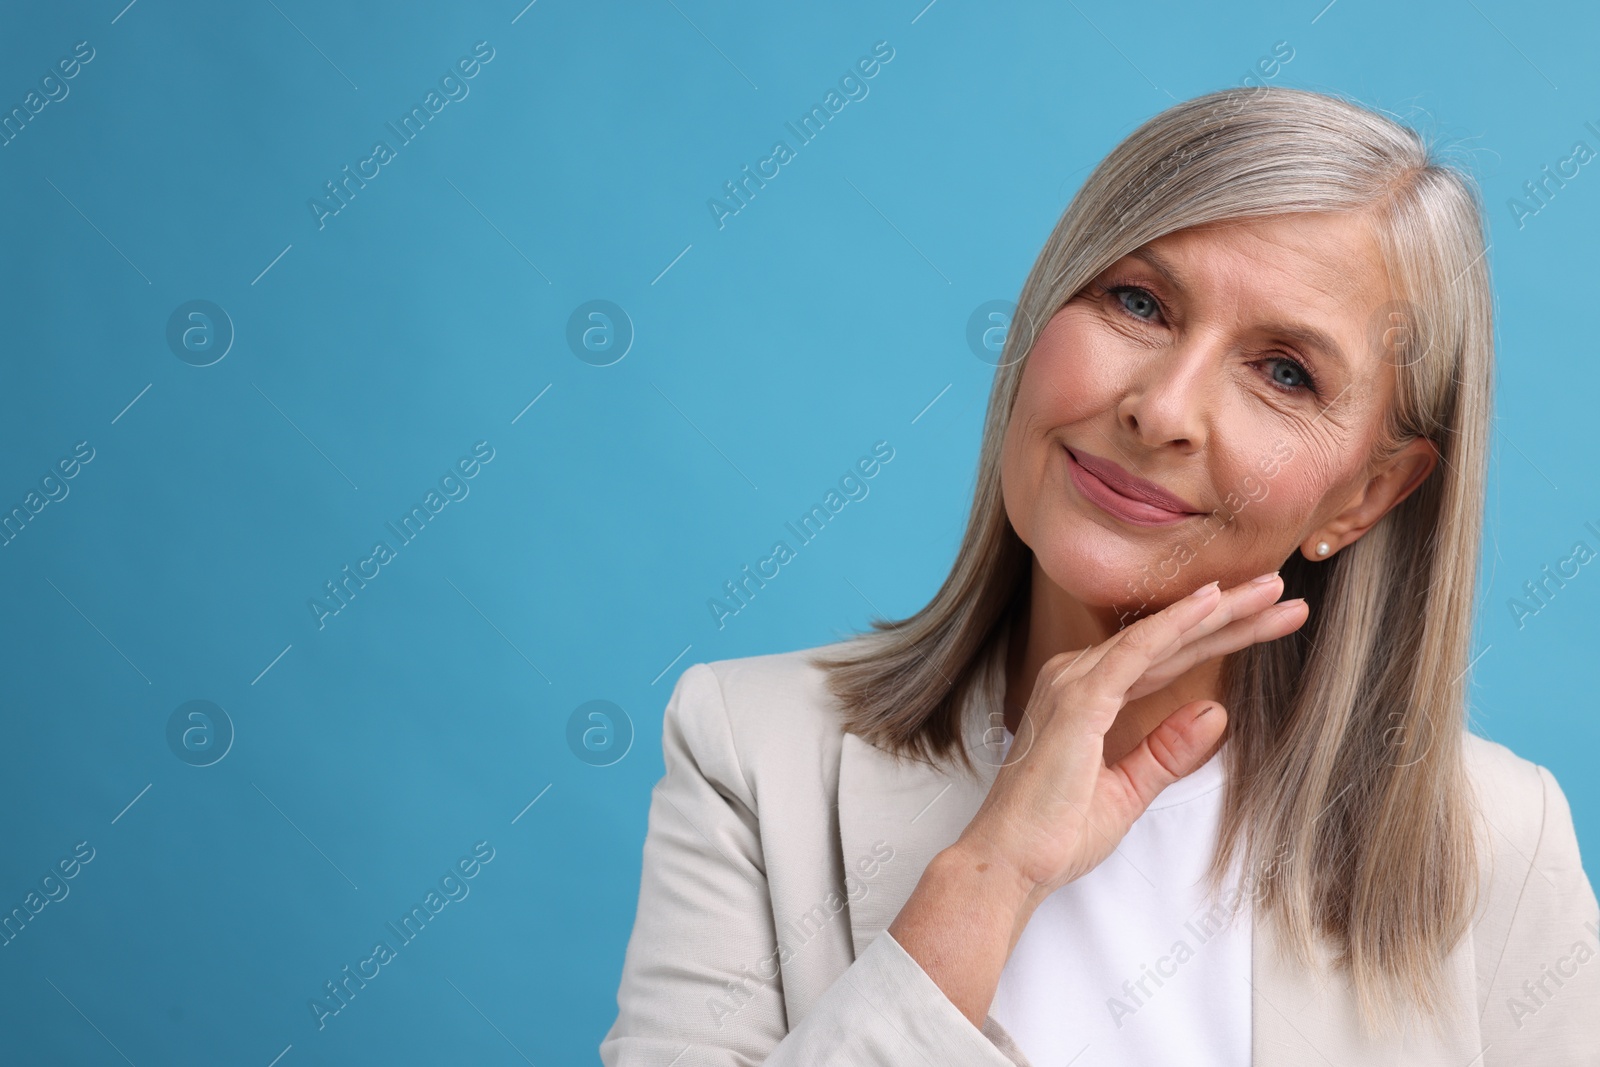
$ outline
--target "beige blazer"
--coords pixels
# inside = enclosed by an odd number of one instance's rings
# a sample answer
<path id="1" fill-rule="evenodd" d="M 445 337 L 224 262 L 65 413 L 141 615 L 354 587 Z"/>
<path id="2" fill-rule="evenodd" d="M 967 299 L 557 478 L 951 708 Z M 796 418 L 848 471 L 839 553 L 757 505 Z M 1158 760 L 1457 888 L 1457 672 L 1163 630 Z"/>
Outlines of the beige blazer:
<path id="1" fill-rule="evenodd" d="M 892 758 L 839 728 L 837 708 L 807 650 L 692 665 L 679 676 L 662 723 L 665 773 L 651 795 L 637 915 L 624 958 L 616 1019 L 599 1047 L 606 1067 L 965 1065 L 1026 1067 L 1028 1061 L 993 1017 L 975 1029 L 887 930 L 933 856 L 958 838 L 992 783 L 1001 739 L 984 734 L 1003 698 L 1003 642 L 996 643 L 964 712 L 980 780 Z M 1423 1067 L 1600 1065 L 1600 907 L 1582 866 L 1568 803 L 1550 771 L 1470 733 L 1465 746 L 1471 779 L 1482 802 L 1483 879 L 1476 922 L 1449 957 L 1447 971 L 1456 1003 L 1440 1032 L 1416 1022 L 1401 1039 L 1369 1040 L 1358 1029 L 1352 990 L 1324 958 L 1312 973 L 1296 969 L 1280 953 L 1267 922 L 1253 925 L 1250 980 L 1254 1067 L 1389 1064 Z"/>

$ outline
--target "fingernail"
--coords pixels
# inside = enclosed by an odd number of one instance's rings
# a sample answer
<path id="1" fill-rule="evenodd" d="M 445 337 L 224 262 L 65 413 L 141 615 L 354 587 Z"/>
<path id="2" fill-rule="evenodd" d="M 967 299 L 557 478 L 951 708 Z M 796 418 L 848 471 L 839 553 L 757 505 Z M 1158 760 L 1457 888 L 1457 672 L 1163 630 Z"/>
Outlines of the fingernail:
<path id="1" fill-rule="evenodd" d="M 1189 595 L 1194 598 L 1200 598 L 1207 594 L 1209 590 L 1215 589 L 1219 588 L 1220 580 L 1215 580 L 1205 585 L 1200 587 Z"/>
<path id="2" fill-rule="evenodd" d="M 1252 580 L 1251 584 L 1263 585 L 1268 584 L 1275 579 L 1279 577 L 1280 572 L 1274 571 L 1257 577 Z"/>

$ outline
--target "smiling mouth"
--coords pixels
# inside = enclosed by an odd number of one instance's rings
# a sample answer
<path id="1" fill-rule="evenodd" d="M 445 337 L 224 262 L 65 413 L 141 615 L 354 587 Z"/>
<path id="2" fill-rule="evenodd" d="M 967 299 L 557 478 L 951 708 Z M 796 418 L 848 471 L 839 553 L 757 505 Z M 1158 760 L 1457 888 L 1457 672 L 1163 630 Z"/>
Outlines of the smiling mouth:
<path id="1" fill-rule="evenodd" d="M 1165 526 L 1175 524 L 1196 516 L 1196 512 L 1177 510 L 1125 495 L 1082 465 L 1072 451 L 1063 446 L 1068 462 L 1071 481 L 1079 493 L 1102 510 L 1127 523 L 1142 526 Z"/>

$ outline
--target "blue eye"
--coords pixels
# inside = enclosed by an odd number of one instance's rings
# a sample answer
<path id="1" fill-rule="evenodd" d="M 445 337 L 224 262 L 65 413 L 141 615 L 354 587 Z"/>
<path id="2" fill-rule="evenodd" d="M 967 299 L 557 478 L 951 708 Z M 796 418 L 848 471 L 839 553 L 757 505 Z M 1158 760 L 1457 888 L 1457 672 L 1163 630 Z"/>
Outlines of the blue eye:
<path id="1" fill-rule="evenodd" d="M 1137 302 L 1148 306 L 1150 312 L 1159 312 L 1159 305 L 1148 291 L 1136 286 L 1122 285 L 1108 288 L 1107 292 L 1117 295 L 1122 306 L 1143 321 L 1151 321 L 1137 311 L 1121 298 L 1126 294 L 1130 294 L 1134 296 Z"/>
<path id="2" fill-rule="evenodd" d="M 1276 372 L 1271 375 L 1275 384 L 1292 390 L 1304 388 L 1315 392 L 1315 388 L 1308 371 L 1300 364 L 1294 360 L 1282 356 L 1270 358 L 1267 362 L 1271 364 L 1275 364 L 1277 368 L 1285 368 L 1290 372 L 1291 380 L 1285 382 Z"/>

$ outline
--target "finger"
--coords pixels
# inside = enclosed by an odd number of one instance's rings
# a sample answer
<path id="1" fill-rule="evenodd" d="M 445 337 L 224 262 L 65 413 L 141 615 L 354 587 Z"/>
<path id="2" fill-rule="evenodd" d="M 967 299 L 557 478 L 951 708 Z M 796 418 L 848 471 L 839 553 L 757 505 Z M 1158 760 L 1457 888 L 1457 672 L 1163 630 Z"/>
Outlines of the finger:
<path id="1" fill-rule="evenodd" d="M 1203 699 L 1184 704 L 1147 735 L 1136 748 L 1110 768 L 1109 772 L 1120 785 L 1121 796 L 1114 805 L 1128 825 L 1142 813 L 1161 791 L 1199 768 L 1224 731 L 1227 720 L 1226 712 L 1213 701 Z"/>
<path id="2" fill-rule="evenodd" d="M 1201 623 L 1215 607 L 1221 596 L 1217 583 L 1213 582 L 1199 588 L 1158 612 L 1135 621 L 1104 641 L 1085 649 L 1052 657 L 1041 671 L 1040 680 L 1047 689 L 1086 675 L 1100 662 L 1109 651 L 1130 639 L 1130 635 L 1144 635 L 1154 628 L 1159 631 L 1155 639 L 1166 641 Z"/>
<path id="3" fill-rule="evenodd" d="M 1192 643 L 1221 629 L 1236 620 L 1267 609 L 1281 596 L 1283 587 L 1282 578 L 1276 571 L 1261 580 L 1251 580 L 1224 590 L 1210 613 L 1183 633 L 1183 644 Z"/>
<path id="4" fill-rule="evenodd" d="M 1186 640 L 1183 646 L 1152 667 L 1128 690 L 1127 697 L 1130 701 L 1161 688 L 1201 662 L 1242 649 L 1250 645 L 1275 640 L 1295 631 L 1309 618 L 1309 608 L 1302 598 L 1269 605 L 1265 609 L 1233 621 L 1222 628 L 1193 642 Z"/>
<path id="5" fill-rule="evenodd" d="M 1281 593 L 1282 581 L 1277 572 L 1271 572 L 1264 581 L 1251 580 L 1207 596 L 1214 602 L 1211 610 L 1183 628 L 1181 639 L 1172 651 L 1220 629 L 1241 617 L 1270 607 Z M 1061 680 L 1085 675 L 1123 634 L 1146 619 L 1179 608 L 1188 598 L 1183 598 L 1153 614 L 1137 620 L 1106 641 L 1076 653 L 1056 677 Z"/>
<path id="6" fill-rule="evenodd" d="M 1092 669 L 1073 678 L 1069 684 L 1081 686 L 1087 699 L 1080 703 L 1092 713 L 1104 714 L 1109 708 L 1112 715 L 1126 702 L 1128 691 L 1152 665 L 1164 659 L 1180 646 L 1186 633 L 1215 610 L 1219 595 L 1214 583 L 1154 614 L 1138 620 L 1114 638 Z"/>
<path id="7" fill-rule="evenodd" d="M 1274 604 L 1264 610 L 1237 620 L 1185 647 L 1175 658 L 1180 660 L 1191 659 L 1196 662 L 1241 649 L 1251 644 L 1277 639 L 1295 631 L 1309 619 L 1309 606 L 1302 597 Z"/>

